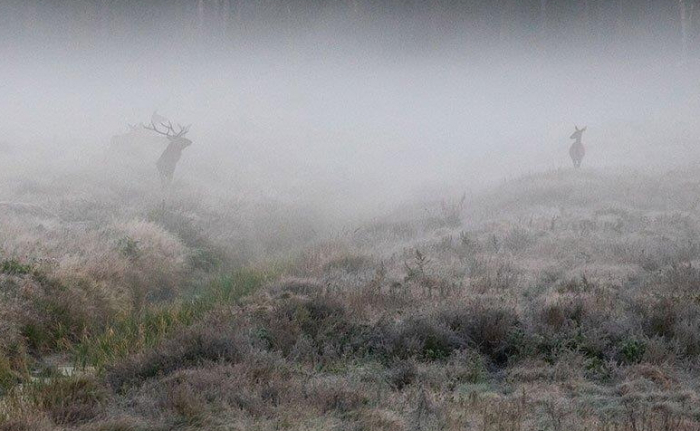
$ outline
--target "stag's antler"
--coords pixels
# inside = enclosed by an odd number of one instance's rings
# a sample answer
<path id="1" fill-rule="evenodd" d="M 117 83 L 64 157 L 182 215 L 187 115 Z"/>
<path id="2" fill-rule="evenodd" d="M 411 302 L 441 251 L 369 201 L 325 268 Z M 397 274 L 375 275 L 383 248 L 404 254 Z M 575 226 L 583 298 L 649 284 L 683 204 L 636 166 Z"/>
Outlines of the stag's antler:
<path id="1" fill-rule="evenodd" d="M 170 138 L 176 138 L 184 136 L 189 130 L 189 126 L 185 127 L 178 124 L 180 130 L 176 132 L 171 122 L 168 122 L 168 124 L 162 123 L 160 124 L 167 129 L 164 131 L 160 131 L 153 121 L 149 126 L 143 126 L 147 129 Z"/>

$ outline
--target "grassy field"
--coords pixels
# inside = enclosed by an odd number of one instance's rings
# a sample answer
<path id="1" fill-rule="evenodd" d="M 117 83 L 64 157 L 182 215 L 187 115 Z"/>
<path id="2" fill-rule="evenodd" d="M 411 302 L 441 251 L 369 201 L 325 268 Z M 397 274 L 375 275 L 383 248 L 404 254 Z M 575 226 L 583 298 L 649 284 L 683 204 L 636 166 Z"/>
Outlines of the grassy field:
<path id="1" fill-rule="evenodd" d="M 411 202 L 338 233 L 314 228 L 315 212 L 279 203 L 197 198 L 195 192 L 182 187 L 165 201 L 156 193 L 112 183 L 75 192 L 75 178 L 36 182 L 3 179 L 0 231 L 0 430 L 335 430 L 700 430 L 700 170 L 690 168 L 658 174 L 608 170 L 554 171 L 517 178 L 475 195 L 428 202 Z"/>

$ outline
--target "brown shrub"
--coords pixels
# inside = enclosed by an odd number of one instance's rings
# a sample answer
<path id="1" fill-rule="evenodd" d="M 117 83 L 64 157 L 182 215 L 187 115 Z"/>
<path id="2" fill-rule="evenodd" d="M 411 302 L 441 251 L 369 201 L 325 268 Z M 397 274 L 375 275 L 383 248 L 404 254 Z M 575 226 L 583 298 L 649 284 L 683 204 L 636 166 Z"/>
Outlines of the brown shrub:
<path id="1" fill-rule="evenodd" d="M 322 269 L 325 272 L 337 270 L 344 271 L 350 273 L 357 273 L 372 266 L 372 259 L 368 256 L 357 254 L 348 253 L 346 254 L 342 254 L 328 261 L 324 264 Z"/>
<path id="2" fill-rule="evenodd" d="M 306 389 L 312 405 L 318 406 L 322 413 L 335 412 L 345 414 L 356 411 L 368 404 L 369 400 L 368 396 L 362 388 L 355 387 L 346 381 L 340 381 L 336 379 L 324 380 L 314 382 Z"/>
<path id="3" fill-rule="evenodd" d="M 111 298 L 104 295 L 104 291 L 91 284 L 86 280 L 74 280 L 70 285 L 64 285 L 62 281 L 45 275 L 39 270 L 33 269 L 30 273 L 20 275 L 6 276 L 0 275 L 0 288 L 8 287 L 3 303 L 0 307 L 0 336 L 0 351 L 14 363 L 13 369 L 20 370 L 24 350 L 29 350 L 35 353 L 42 353 L 64 347 L 79 340 L 88 331 L 98 329 L 117 311 Z"/>
<path id="4" fill-rule="evenodd" d="M 437 320 L 447 327 L 461 340 L 460 344 L 475 348 L 498 364 L 505 364 L 509 356 L 517 353 L 518 347 L 515 341 L 515 336 L 520 327 L 520 320 L 515 310 L 511 307 L 474 302 L 461 307 L 455 307 L 439 310 L 436 316 Z"/>
<path id="5" fill-rule="evenodd" d="M 658 287 L 664 291 L 676 294 L 689 294 L 693 295 L 697 294 L 697 289 L 700 284 L 700 268 L 698 268 L 691 263 L 673 263 L 668 267 L 659 272 L 657 279 Z"/>
<path id="6" fill-rule="evenodd" d="M 83 224 L 59 224 L 40 229 L 23 219 L 0 220 L 0 243 L 7 256 L 30 256 L 32 260 L 24 263 L 32 265 L 32 269 L 38 270 L 48 278 L 70 289 L 76 284 L 83 291 L 88 290 L 100 297 L 102 302 L 108 301 L 111 307 L 132 305 L 128 302 L 139 304 L 146 298 L 156 298 L 178 290 L 186 276 L 188 250 L 177 238 L 156 224 L 138 220 L 117 223 L 107 222 L 100 224 L 100 228 Z"/>
<path id="7" fill-rule="evenodd" d="M 526 344 L 530 355 L 542 355 L 549 360 L 556 360 L 557 356 L 570 354 L 574 350 L 597 361 L 606 359 L 623 360 L 638 359 L 637 344 L 640 334 L 635 333 L 634 325 L 616 315 L 616 304 L 596 302 L 594 296 L 577 295 L 557 296 L 534 301 L 528 308 L 525 329 Z"/>
<path id="8" fill-rule="evenodd" d="M 325 361 L 333 360 L 343 355 L 356 353 L 363 348 L 364 340 L 363 336 L 364 332 L 363 327 L 352 322 L 345 305 L 336 299 L 325 296 L 311 298 L 291 297 L 277 303 L 273 311 L 260 322 L 259 334 L 267 339 L 270 348 L 279 351 L 286 356 L 292 355 L 298 360 L 314 360 L 319 359 Z"/>
<path id="9" fill-rule="evenodd" d="M 183 284 L 187 265 L 188 252 L 182 243 L 172 235 L 156 224 L 143 221 L 131 221 L 116 226 L 116 233 L 118 237 L 116 247 L 123 264 L 121 283 L 125 283 L 131 293 L 136 309 L 141 309 L 145 300 L 166 299 L 171 298 Z"/>
<path id="10" fill-rule="evenodd" d="M 663 297 L 651 300 L 644 298 L 638 298 L 633 306 L 634 311 L 638 314 L 644 334 L 648 337 L 661 337 L 671 344 L 679 355 L 690 357 L 697 357 L 700 353 L 700 307 L 696 303 L 672 297 Z"/>
<path id="11" fill-rule="evenodd" d="M 316 296 L 322 294 L 324 289 L 322 285 L 313 279 L 289 277 L 288 278 L 284 278 L 270 286 L 268 290 L 272 296 L 278 296 L 288 294 L 307 296 Z"/>
<path id="12" fill-rule="evenodd" d="M 389 367 L 385 373 L 388 384 L 395 390 L 401 391 L 407 386 L 413 383 L 417 376 L 417 372 L 415 364 L 409 361 L 401 361 Z"/>
<path id="13" fill-rule="evenodd" d="M 87 422 L 93 420 L 103 412 L 108 396 L 106 389 L 95 379 L 90 377 L 78 377 L 74 378 L 58 379 L 46 386 L 39 388 L 35 395 L 39 408 L 45 411 L 55 424 L 62 425 L 73 425 Z"/>
<path id="14" fill-rule="evenodd" d="M 381 356 L 390 362 L 396 359 L 403 360 L 413 358 L 428 360 L 437 360 L 446 359 L 454 351 L 464 347 L 463 341 L 452 331 L 430 316 L 415 316 L 391 325 L 382 321 L 374 330 L 369 345 L 372 352 Z"/>
<path id="15" fill-rule="evenodd" d="M 13 419 L 5 421 L 0 421 L 0 431 L 52 431 L 56 430 L 56 427 L 50 423 L 48 419 L 40 415 L 33 415 L 33 418 Z"/>
<path id="16" fill-rule="evenodd" d="M 170 428 L 163 425 L 153 425 L 136 418 L 125 416 L 126 417 L 109 418 L 103 421 L 84 425 L 79 429 L 82 431 L 166 431 Z"/>
<path id="17" fill-rule="evenodd" d="M 166 376 L 178 370 L 197 366 L 208 363 L 221 361 L 233 363 L 239 361 L 247 347 L 247 343 L 231 328 L 204 325 L 188 329 L 165 342 L 152 350 L 127 358 L 111 367 L 106 376 L 107 381 L 114 390 L 121 390 L 126 387 L 140 384 L 149 379 L 161 376 Z"/>
<path id="18" fill-rule="evenodd" d="M 134 405 L 135 411 L 144 417 L 156 421 L 166 418 L 172 424 L 183 423 L 206 428 L 211 418 L 225 413 L 227 417 L 253 418 L 257 419 L 269 417 L 279 405 L 288 404 L 305 399 L 294 395 L 300 392 L 298 380 L 294 379 L 286 363 L 274 355 L 265 352 L 253 351 L 236 363 L 207 363 L 185 369 L 180 369 L 162 377 L 150 380 L 136 389 L 126 392 L 125 396 L 129 403 Z"/>
<path id="19" fill-rule="evenodd" d="M 228 409 L 244 413 L 253 417 L 261 417 L 269 413 L 269 407 L 273 404 L 263 399 L 259 385 L 246 379 L 245 372 L 239 367 L 215 365 L 185 370 L 181 370 L 158 382 L 156 396 L 158 400 L 159 407 L 172 411 L 188 423 L 198 423 L 204 420 L 209 412 L 224 409 Z"/>

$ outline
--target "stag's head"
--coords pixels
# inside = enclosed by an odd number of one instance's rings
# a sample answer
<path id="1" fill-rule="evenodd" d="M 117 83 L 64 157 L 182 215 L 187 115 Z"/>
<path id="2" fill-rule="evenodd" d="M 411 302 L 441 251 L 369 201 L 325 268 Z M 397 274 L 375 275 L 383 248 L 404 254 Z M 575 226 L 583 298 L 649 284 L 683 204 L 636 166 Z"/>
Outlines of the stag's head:
<path id="1" fill-rule="evenodd" d="M 152 122 L 149 126 L 145 126 L 145 129 L 153 131 L 164 136 L 169 140 L 171 144 L 177 145 L 180 149 L 184 149 L 192 144 L 192 141 L 185 137 L 189 130 L 189 125 L 184 127 L 178 124 L 177 126 L 179 130 L 176 131 L 171 122 L 167 122 L 169 124 L 161 123 L 162 130 Z"/>
<path id="2" fill-rule="evenodd" d="M 575 131 L 570 137 L 570 139 L 580 140 L 584 131 L 586 131 L 587 127 L 588 126 L 584 126 L 584 127 L 580 129 L 575 125 Z"/>

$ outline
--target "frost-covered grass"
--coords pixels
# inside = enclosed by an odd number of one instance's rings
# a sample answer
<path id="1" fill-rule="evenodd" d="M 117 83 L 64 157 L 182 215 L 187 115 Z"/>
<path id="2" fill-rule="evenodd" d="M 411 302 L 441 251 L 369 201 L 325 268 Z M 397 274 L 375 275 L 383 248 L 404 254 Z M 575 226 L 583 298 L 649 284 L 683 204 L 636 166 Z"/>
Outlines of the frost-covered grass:
<path id="1" fill-rule="evenodd" d="M 700 354 L 700 218 L 695 199 L 700 173 L 690 169 L 659 176 L 587 170 L 549 172 L 521 178 L 470 198 L 411 204 L 339 234 L 296 243 L 294 253 L 270 253 L 271 260 L 249 258 L 245 270 L 232 270 L 238 257 L 227 244 L 218 242 L 206 211 L 187 219 L 183 205 L 164 216 L 160 208 L 143 210 L 152 217 L 109 220 L 109 224 L 76 227 L 59 220 L 36 230 L 25 218 L 3 220 L 2 300 L 4 341 L 0 365 L 0 380 L 5 388 L 0 429 L 190 429 L 555 430 L 688 430 L 700 428 L 698 361 Z M 84 367 L 86 371 L 67 378 L 52 373 L 51 362 L 56 355 Z M 39 369 L 49 378 L 36 378 Z"/>

